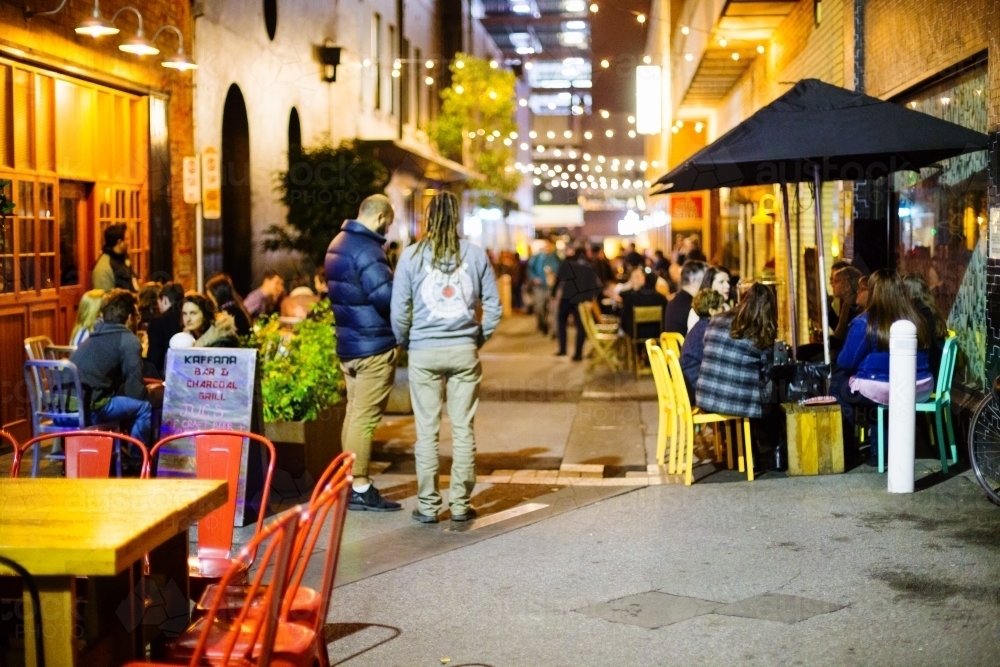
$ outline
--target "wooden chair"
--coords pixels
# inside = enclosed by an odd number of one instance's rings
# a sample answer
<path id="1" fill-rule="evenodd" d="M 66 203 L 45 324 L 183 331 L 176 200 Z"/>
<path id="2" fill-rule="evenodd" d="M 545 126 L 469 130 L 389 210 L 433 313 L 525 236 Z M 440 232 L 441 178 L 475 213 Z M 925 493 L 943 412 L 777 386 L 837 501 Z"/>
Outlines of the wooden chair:
<path id="1" fill-rule="evenodd" d="M 73 353 L 77 350 L 77 346 L 67 345 L 58 345 L 50 344 L 44 348 L 45 359 L 52 360 L 69 360 Z"/>
<path id="2" fill-rule="evenodd" d="M 53 344 L 51 339 L 47 336 L 32 336 L 24 339 L 24 346 L 28 360 L 43 360 L 47 358 L 45 354 L 45 349 Z"/>
<path id="3" fill-rule="evenodd" d="M 935 432 L 943 474 L 947 473 L 949 464 L 945 441 L 945 427 L 946 425 L 952 465 L 958 462 L 958 454 L 951 413 L 951 396 L 950 392 L 957 358 L 957 337 L 951 336 L 945 340 L 937 381 L 936 390 L 926 402 L 915 404 L 916 412 L 934 413 L 935 428 L 931 433 L 931 442 L 935 442 Z M 885 472 L 885 414 L 888 406 L 879 405 L 877 411 L 878 473 Z"/>
<path id="4" fill-rule="evenodd" d="M 666 350 L 665 355 L 667 371 L 672 381 L 677 405 L 678 430 L 683 434 L 683 438 L 679 438 L 677 472 L 683 471 L 685 485 L 693 484 L 693 465 L 694 425 L 699 424 L 734 422 L 738 449 L 738 467 L 740 472 L 746 472 L 748 481 L 754 480 L 750 427 L 749 420 L 740 417 L 703 412 L 697 408 L 692 408 L 678 358 L 671 350 Z M 720 434 L 716 431 L 716 457 L 719 458 Z M 731 461 L 731 440 L 728 440 L 729 457 Z M 747 443 L 744 457 L 744 438 Z M 742 429 L 738 428 L 742 421 Z"/>
<path id="5" fill-rule="evenodd" d="M 672 381 L 667 373 L 665 359 L 663 351 L 654 339 L 647 339 L 645 344 L 657 392 L 658 406 L 658 424 L 656 457 L 658 466 L 666 465 L 668 474 L 676 474 L 676 444 L 678 439 L 677 420 L 677 410 Z M 669 457 L 666 455 L 669 442 Z"/>
<path id="6" fill-rule="evenodd" d="M 193 439 L 196 476 L 201 479 L 220 479 L 228 481 L 229 495 L 226 504 L 210 513 L 198 522 L 198 536 L 197 555 L 189 559 L 189 575 L 195 599 L 209 583 L 217 583 L 219 579 L 236 561 L 232 553 L 236 509 L 243 448 L 253 442 L 263 445 L 269 456 L 254 535 L 259 534 L 265 519 L 276 458 L 275 446 L 265 437 L 252 433 L 237 431 L 207 430 L 174 434 L 158 441 L 150 451 L 150 464 L 144 472 L 144 476 L 153 476 L 158 455 L 164 446 L 185 439 Z M 243 564 L 248 568 L 254 563 L 252 551 L 249 560 Z M 240 562 L 247 561 L 241 554 Z"/>
<path id="7" fill-rule="evenodd" d="M 141 471 L 148 469 L 149 457 L 147 448 L 141 441 L 123 434 L 98 430 L 73 430 L 59 432 L 57 436 L 63 440 L 65 452 L 65 478 L 107 478 L 111 471 L 113 461 L 117 462 L 116 468 L 118 477 L 122 477 L 121 456 L 121 447 L 126 443 L 137 448 L 142 456 Z M 11 472 L 12 479 L 18 477 L 24 453 L 31 449 L 35 450 L 35 462 L 42 442 L 54 438 L 53 434 L 44 433 L 27 441 L 16 450 Z M 31 477 L 37 476 L 37 467 L 33 466 Z"/>
<path id="8" fill-rule="evenodd" d="M 286 642 L 294 641 L 304 646 L 314 646 L 316 638 L 311 631 L 300 626 L 279 627 L 280 612 L 286 588 L 294 543 L 302 520 L 302 507 L 298 506 L 282 516 L 252 538 L 221 577 L 220 585 L 224 588 L 244 578 L 259 548 L 264 549 L 260 564 L 248 586 L 244 604 L 235 612 L 223 604 L 224 598 L 219 598 L 210 608 L 206 616 L 195 621 L 168 649 L 170 663 L 154 663 L 158 665 L 187 664 L 193 667 L 204 665 L 228 666 L 233 665 L 271 665 L 276 640 L 283 635 Z M 152 663 L 132 662 L 127 667 L 147 667 Z M 265 586 L 264 577 L 269 571 L 271 580 Z M 310 663 L 290 663 L 282 660 L 281 664 L 306 665 Z"/>
<path id="9" fill-rule="evenodd" d="M 665 351 L 670 350 L 674 352 L 675 356 L 679 359 L 681 354 L 681 349 L 684 343 L 685 338 L 683 335 L 673 332 L 663 332 L 660 336 L 660 347 Z"/>
<path id="10" fill-rule="evenodd" d="M 663 306 L 638 306 L 633 308 L 632 327 L 628 341 L 628 352 L 631 366 L 638 378 L 645 368 L 640 363 L 640 359 L 636 346 L 643 344 L 642 340 L 638 337 L 638 330 L 640 325 L 649 324 L 656 324 L 658 329 L 662 329 L 663 315 Z"/>
<path id="11" fill-rule="evenodd" d="M 620 339 L 617 333 L 600 332 L 590 302 L 578 303 L 578 312 L 587 337 L 602 360 L 614 371 L 618 371 L 621 367 L 618 357 L 617 350 Z"/>

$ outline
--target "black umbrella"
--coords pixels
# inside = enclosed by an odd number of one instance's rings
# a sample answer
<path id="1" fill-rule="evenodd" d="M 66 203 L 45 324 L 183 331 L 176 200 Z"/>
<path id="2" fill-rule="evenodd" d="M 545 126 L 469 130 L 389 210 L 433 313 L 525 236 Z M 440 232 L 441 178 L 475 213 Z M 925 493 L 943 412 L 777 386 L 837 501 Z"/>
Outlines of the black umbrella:
<path id="1" fill-rule="evenodd" d="M 788 255 L 790 302 L 792 306 L 793 354 L 796 346 L 794 303 L 795 286 L 791 272 L 790 229 L 785 184 L 809 181 L 816 183 L 816 226 L 822 305 L 827 301 L 819 196 L 821 181 L 875 179 L 900 170 L 917 170 L 953 156 L 988 149 L 989 139 L 986 135 L 905 107 L 812 79 L 803 79 L 782 96 L 760 110 L 658 180 L 656 195 L 728 187 L 781 184 L 785 201 L 785 235 Z M 825 359 L 829 364 L 827 309 L 822 310 Z"/>

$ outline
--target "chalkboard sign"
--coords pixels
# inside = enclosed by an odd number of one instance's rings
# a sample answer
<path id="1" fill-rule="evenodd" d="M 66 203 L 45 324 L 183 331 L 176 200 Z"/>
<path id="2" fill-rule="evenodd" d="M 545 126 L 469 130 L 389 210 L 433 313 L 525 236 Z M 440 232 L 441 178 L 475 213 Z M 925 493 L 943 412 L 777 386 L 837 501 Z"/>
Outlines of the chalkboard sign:
<path id="1" fill-rule="evenodd" d="M 232 430 L 252 432 L 251 426 L 259 426 L 254 419 L 254 403 L 257 351 L 252 349 L 218 348 L 190 348 L 167 351 L 162 418 L 161 437 L 198 430 Z M 157 469 L 157 477 L 195 477 L 194 443 L 189 438 L 170 442 L 161 449 Z M 259 467 L 256 460 L 248 461 L 250 450 L 258 451 L 256 447 L 244 447 L 237 496 L 236 525 L 244 525 L 244 508 L 247 501 L 248 462 L 254 470 Z"/>

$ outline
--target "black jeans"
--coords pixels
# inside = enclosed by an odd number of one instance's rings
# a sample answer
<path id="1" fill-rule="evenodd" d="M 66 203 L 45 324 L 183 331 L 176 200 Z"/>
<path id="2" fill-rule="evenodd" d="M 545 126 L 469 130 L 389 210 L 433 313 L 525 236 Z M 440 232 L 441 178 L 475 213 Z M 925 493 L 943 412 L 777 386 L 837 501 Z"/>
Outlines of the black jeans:
<path id="1" fill-rule="evenodd" d="M 876 424 L 877 412 L 878 405 L 869 399 L 858 393 L 852 393 L 848 384 L 849 375 L 840 369 L 833 371 L 830 384 L 830 394 L 834 396 L 841 408 L 845 462 L 857 460 L 859 456 L 859 449 L 860 443 L 857 436 L 857 428 L 860 423 L 868 426 Z M 877 451 L 873 446 L 869 453 L 869 458 L 874 459 L 877 455 Z M 870 437 L 865 441 L 871 443 Z"/>
<path id="2" fill-rule="evenodd" d="M 581 358 L 586 335 L 578 310 L 578 306 L 567 299 L 560 299 L 558 310 L 558 332 L 559 354 L 565 354 L 567 350 L 568 321 L 571 316 L 575 319 L 576 327 L 576 341 L 574 358 Z"/>

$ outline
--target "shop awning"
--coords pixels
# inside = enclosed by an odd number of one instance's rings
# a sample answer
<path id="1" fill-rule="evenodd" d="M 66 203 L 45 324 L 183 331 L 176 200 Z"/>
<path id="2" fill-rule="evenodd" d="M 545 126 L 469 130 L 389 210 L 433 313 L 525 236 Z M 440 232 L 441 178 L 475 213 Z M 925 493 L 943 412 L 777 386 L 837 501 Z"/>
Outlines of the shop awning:
<path id="1" fill-rule="evenodd" d="M 375 157 L 380 161 L 392 172 L 400 170 L 427 181 L 444 184 L 485 178 L 460 164 L 436 154 L 428 148 L 414 142 L 395 139 L 385 140 L 363 140 L 363 143 L 375 150 Z"/>

